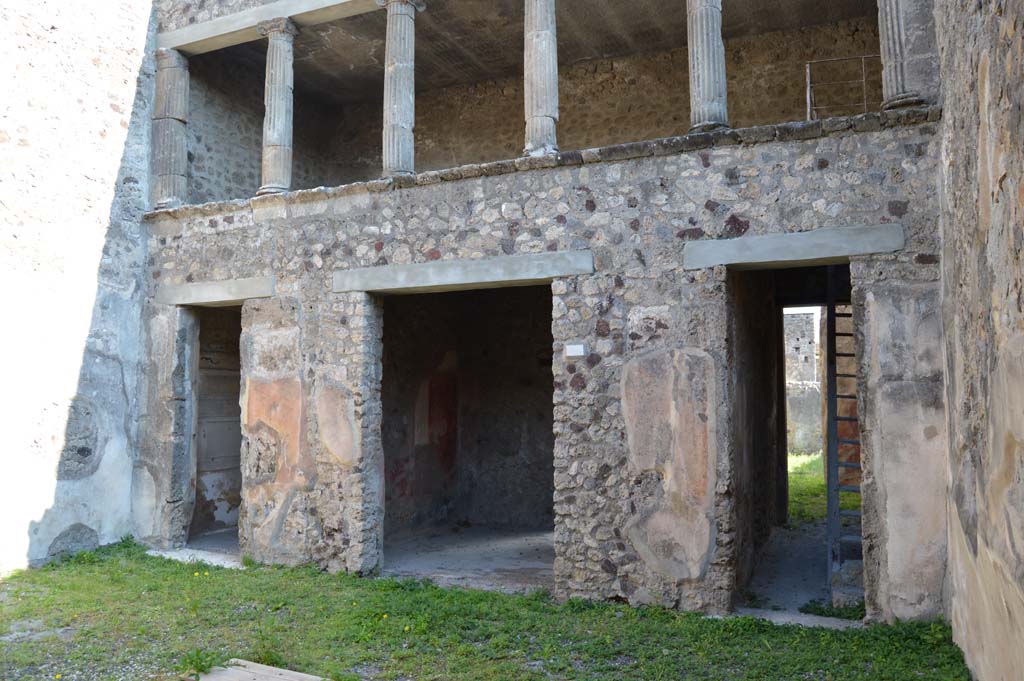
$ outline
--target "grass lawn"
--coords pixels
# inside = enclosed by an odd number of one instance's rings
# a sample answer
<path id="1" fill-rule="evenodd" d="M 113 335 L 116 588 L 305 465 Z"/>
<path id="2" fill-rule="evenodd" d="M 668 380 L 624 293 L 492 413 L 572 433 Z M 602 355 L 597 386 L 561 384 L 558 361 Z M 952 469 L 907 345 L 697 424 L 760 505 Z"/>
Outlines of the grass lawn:
<path id="1" fill-rule="evenodd" d="M 796 526 L 809 522 L 824 521 L 827 515 L 827 491 L 822 452 L 814 454 L 789 454 L 787 458 L 789 493 L 789 525 Z M 840 492 L 840 508 L 847 510 L 858 510 L 860 506 L 860 495 L 852 492 Z"/>
<path id="2" fill-rule="evenodd" d="M 839 681 L 857 679 L 905 681 L 915 679 L 968 681 L 968 674 L 945 624 L 929 623 L 839 631 L 774 625 L 749 618 L 714 619 L 670 610 L 572 601 L 559 605 L 545 595 L 515 596 L 437 587 L 414 581 L 376 580 L 323 573 L 311 568 L 252 567 L 243 571 L 178 563 L 145 555 L 142 548 L 128 541 L 45 568 L 20 572 L 0 582 L 0 679 L 34 679 L 170 679 L 190 664 L 203 665 L 238 656 L 338 679 L 682 679 Z"/>

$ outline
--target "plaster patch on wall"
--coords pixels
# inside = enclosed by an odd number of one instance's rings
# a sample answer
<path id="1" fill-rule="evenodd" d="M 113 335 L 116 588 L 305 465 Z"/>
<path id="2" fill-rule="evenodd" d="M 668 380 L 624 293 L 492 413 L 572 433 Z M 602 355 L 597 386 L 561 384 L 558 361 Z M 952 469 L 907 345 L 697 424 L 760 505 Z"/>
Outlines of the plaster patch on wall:
<path id="1" fill-rule="evenodd" d="M 295 564 L 308 560 L 309 545 L 316 522 L 315 514 L 309 514 L 308 491 L 316 479 L 315 464 L 305 445 L 305 413 L 302 381 L 297 378 L 262 380 L 246 377 L 243 395 L 243 433 L 246 443 L 243 461 L 242 507 L 239 519 L 239 537 L 242 552 L 267 562 Z M 254 453 L 253 441 L 259 442 L 262 449 Z"/>
<path id="2" fill-rule="evenodd" d="M 941 613 L 947 553 L 945 452 L 947 445 L 941 359 L 942 335 L 939 313 L 939 288 L 932 283 L 879 282 L 854 290 L 855 307 L 862 309 L 862 322 L 854 320 L 862 349 L 859 374 L 864 411 L 863 421 L 865 581 L 868 617 L 888 620 L 933 618 Z"/>
<path id="3" fill-rule="evenodd" d="M 625 532 L 638 553 L 653 570 L 668 579 L 694 579 L 703 576 L 714 542 L 713 507 L 716 473 L 717 441 L 716 435 L 714 365 L 711 356 L 703 351 L 691 349 L 664 349 L 630 360 L 623 368 L 622 397 L 629 452 L 629 463 L 637 478 L 654 477 L 661 488 L 626 525 Z"/>
<path id="4" fill-rule="evenodd" d="M 1024 333 L 1016 333 L 999 350 L 992 379 L 992 391 L 989 402 L 989 440 L 992 444 L 988 461 L 983 470 L 981 502 L 984 506 L 984 514 L 988 522 L 982 528 L 986 543 L 1004 564 L 1011 567 L 1009 577 L 1024 591 L 1024 514 L 1011 512 L 1010 509 L 1024 509 L 1024 391 L 1020 390 L 1024 383 Z"/>
<path id="5" fill-rule="evenodd" d="M 315 399 L 316 419 L 319 428 L 320 440 L 326 453 L 331 457 L 332 463 L 348 468 L 356 464 L 361 447 L 360 434 L 355 417 L 355 406 L 351 394 L 342 386 L 328 383 L 318 386 Z"/>

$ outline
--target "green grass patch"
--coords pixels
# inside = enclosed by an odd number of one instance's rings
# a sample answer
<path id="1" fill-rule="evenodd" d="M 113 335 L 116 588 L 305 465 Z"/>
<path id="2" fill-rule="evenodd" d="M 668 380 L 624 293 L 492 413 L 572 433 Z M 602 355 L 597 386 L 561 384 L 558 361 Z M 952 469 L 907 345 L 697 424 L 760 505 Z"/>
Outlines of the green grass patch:
<path id="1" fill-rule="evenodd" d="M 822 452 L 812 454 L 789 454 L 787 459 L 789 494 L 788 505 L 790 526 L 795 526 L 812 522 L 824 521 L 827 516 L 827 489 Z M 840 492 L 840 508 L 846 510 L 859 510 L 861 506 L 860 495 L 854 492 Z"/>
<path id="2" fill-rule="evenodd" d="M 831 605 L 831 604 L 816 600 L 812 600 L 799 608 L 802 613 L 828 617 L 860 621 L 863 620 L 866 614 L 865 605 L 863 601 L 853 605 L 837 607 Z"/>
<path id="3" fill-rule="evenodd" d="M 822 453 L 805 455 L 789 453 L 787 460 L 789 492 L 789 521 L 793 526 L 826 519 L 827 510 L 827 492 Z"/>
<path id="4" fill-rule="evenodd" d="M 843 631 L 775 625 L 750 618 L 713 619 L 671 610 L 579 601 L 557 604 L 545 594 L 520 596 L 438 587 L 419 581 L 378 580 L 327 574 L 311 568 L 254 567 L 243 571 L 184 564 L 147 556 L 139 546 L 126 542 L 96 551 L 86 560 L 69 560 L 46 568 L 20 572 L 0 582 L 0 636 L 9 635 L 0 646 L 0 678 L 7 679 L 112 679 L 171 679 L 232 657 L 253 657 L 327 678 L 504 679 L 873 680 L 928 679 L 946 681 L 968 681 L 968 673 L 946 625 L 907 623 Z M 28 622 L 36 633 L 29 637 L 21 636 Z"/>

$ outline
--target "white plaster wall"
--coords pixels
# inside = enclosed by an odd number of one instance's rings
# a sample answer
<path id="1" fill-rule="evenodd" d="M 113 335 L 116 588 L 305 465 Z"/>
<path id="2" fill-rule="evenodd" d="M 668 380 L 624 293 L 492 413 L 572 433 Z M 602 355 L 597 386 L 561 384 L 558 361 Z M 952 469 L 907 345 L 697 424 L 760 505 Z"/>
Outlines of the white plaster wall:
<path id="1" fill-rule="evenodd" d="M 861 358 L 862 432 L 864 463 L 864 540 L 867 548 L 866 597 L 869 618 L 890 621 L 898 619 L 928 619 L 942 616 L 947 552 L 946 498 L 946 438 L 942 375 L 942 342 L 939 303 L 939 286 L 933 282 L 889 282 L 872 284 L 854 293 L 862 312 L 863 354 Z"/>
<path id="2" fill-rule="evenodd" d="M 150 0 L 108 0 L 104 2 L 0 2 L 4 39 L 0 46 L 0 208 L 0 286 L 4 292 L 4 332 L 0 337 L 5 389 L 0 410 L 4 434 L 3 475 L 0 479 L 0 574 L 46 558 L 55 538 L 73 528 L 58 545 L 72 548 L 115 541 L 130 531 L 131 459 L 138 419 L 136 387 L 140 357 L 141 268 L 145 258 L 140 225 L 148 194 L 149 105 L 153 66 L 147 55 L 151 9 Z"/>

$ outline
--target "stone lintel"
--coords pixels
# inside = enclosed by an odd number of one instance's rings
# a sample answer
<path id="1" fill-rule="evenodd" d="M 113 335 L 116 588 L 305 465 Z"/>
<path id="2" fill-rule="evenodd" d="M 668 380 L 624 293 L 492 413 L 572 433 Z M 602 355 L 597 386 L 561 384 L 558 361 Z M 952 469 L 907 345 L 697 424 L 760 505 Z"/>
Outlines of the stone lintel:
<path id="1" fill-rule="evenodd" d="M 196 55 L 260 39 L 259 23 L 284 17 L 289 18 L 298 26 L 311 26 L 378 10 L 376 0 L 276 0 L 263 5 L 174 30 L 160 33 L 156 37 L 157 47 L 176 49 L 188 55 Z"/>
<path id="2" fill-rule="evenodd" d="M 267 276 L 231 280 L 162 285 L 157 287 L 155 297 L 157 303 L 172 305 L 192 305 L 214 307 L 237 305 L 250 299 L 273 297 L 275 290 L 275 280 L 273 276 Z"/>
<path id="3" fill-rule="evenodd" d="M 333 292 L 366 292 L 386 294 L 433 292 L 512 287 L 547 283 L 558 277 L 594 273 L 593 253 L 587 250 L 496 257 L 487 259 L 439 261 L 404 265 L 392 265 L 336 271 L 333 276 Z"/>
<path id="4" fill-rule="evenodd" d="M 698 269 L 723 265 L 727 265 L 735 269 L 765 269 L 784 266 L 806 266 L 844 263 L 852 256 L 894 252 L 904 248 L 904 232 L 902 224 L 883 224 L 879 225 L 819 229 L 803 232 L 689 242 L 684 248 L 683 259 L 684 269 Z"/>

